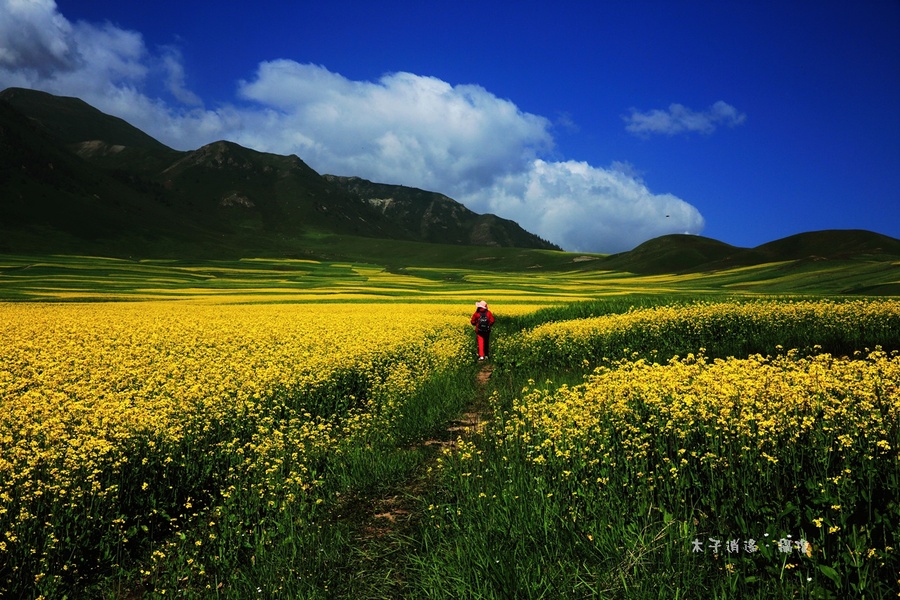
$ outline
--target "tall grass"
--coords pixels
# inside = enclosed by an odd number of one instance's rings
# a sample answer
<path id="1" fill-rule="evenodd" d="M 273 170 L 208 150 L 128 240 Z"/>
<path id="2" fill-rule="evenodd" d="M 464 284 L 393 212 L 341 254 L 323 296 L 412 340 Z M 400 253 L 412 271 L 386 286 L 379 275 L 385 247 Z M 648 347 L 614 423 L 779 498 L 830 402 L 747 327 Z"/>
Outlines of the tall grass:
<path id="1" fill-rule="evenodd" d="M 6 407 L 33 411 L 5 415 L 1 467 L 21 484 L 0 503 L 0 596 L 45 598 L 208 597 L 384 598 L 790 597 L 809 598 L 878 597 L 897 592 L 900 539 L 900 390 L 900 308 L 895 301 L 746 301 L 645 296 L 567 306 L 500 320 L 495 332 L 490 425 L 440 456 L 423 444 L 478 395 L 467 326 L 452 326 L 390 348 L 358 339 L 320 365 L 328 376 L 282 378 L 296 356 L 312 362 L 317 347 L 300 344 L 274 352 L 266 333 L 248 340 L 249 321 L 235 338 L 225 333 L 243 309 L 215 308 L 227 344 L 185 325 L 184 345 L 172 351 L 173 313 L 163 315 L 144 336 L 113 320 L 115 335 L 100 336 L 103 326 L 90 322 L 101 343 L 91 347 L 82 327 L 48 319 L 45 324 L 78 343 L 52 352 L 23 334 L 17 356 L 5 355 L 0 384 L 7 386 Z M 375 531 L 373 505 L 388 496 L 417 511 L 401 526 Z M 100 374 L 110 356 L 122 361 L 116 378 L 140 368 L 144 376 L 125 379 L 67 379 L 72 368 Z M 47 448 L 63 439 L 56 463 L 27 462 L 23 447 Z M 304 331 L 295 318 L 284 318 L 278 343 L 288 345 Z M 59 377 L 58 396 L 33 395 Z M 247 351 L 233 360 L 218 352 L 239 344 Z M 153 365 L 131 351 L 147 342 Z M 140 400 L 152 391 L 160 401 L 140 410 Z M 72 484 L 63 493 L 50 485 L 64 476 Z M 34 471 L 15 473 L 13 459 Z M 68 413 L 50 411 L 54 398 Z"/>
<path id="2" fill-rule="evenodd" d="M 422 532 L 415 552 L 420 597 L 492 598 L 685 597 L 815 598 L 884 597 L 897 594 L 900 565 L 900 453 L 900 356 L 876 347 L 900 348 L 900 306 L 895 302 L 771 302 L 650 308 L 531 327 L 497 344 L 495 355 L 505 374 L 494 395 L 495 418 L 484 434 L 441 459 L 442 486 L 425 499 Z M 771 350 L 771 356 L 739 354 L 754 349 Z"/>
<path id="3" fill-rule="evenodd" d="M 321 598 L 387 598 L 406 596 L 409 564 L 402 552 L 406 542 L 389 532 L 376 539 L 366 529 L 372 521 L 373 498 L 396 493 L 402 483 L 422 476 L 422 471 L 435 450 L 417 444 L 459 413 L 474 393 L 472 367 L 466 363 L 456 370 L 443 371 L 402 394 L 401 408 L 378 427 L 348 439 L 323 458 L 316 488 L 288 505 L 268 506 L 253 497 L 235 498 L 233 505 L 220 507 L 213 517 L 208 513 L 189 529 L 189 537 L 171 544 L 165 558 L 156 562 L 156 569 L 139 584 L 157 595 L 167 590 L 183 597 L 211 597 L 242 599 L 252 597 Z M 204 538 L 207 518 L 213 521 L 231 519 L 234 524 L 221 528 L 231 534 L 213 548 L 199 550 L 195 540 Z M 216 568 L 198 577 L 185 564 L 209 564 L 213 560 Z M 108 597 L 117 596 L 107 582 L 98 589 Z M 240 528 L 241 522 L 253 526 Z M 129 580 L 133 592 L 135 580 Z"/>
<path id="4" fill-rule="evenodd" d="M 0 305 L 0 521 L 0 597 L 120 597 L 132 594 L 243 597 L 253 583 L 270 594 L 290 589 L 311 593 L 345 585 L 352 528 L 337 517 L 353 497 L 377 493 L 414 472 L 427 457 L 412 445 L 439 427 L 472 396 L 472 364 L 465 360 L 469 346 L 467 327 L 450 323 L 445 309 L 418 310 L 422 333 L 396 326 L 393 306 L 331 307 L 326 318 L 319 307 L 288 306 L 212 307 L 163 304 Z"/>

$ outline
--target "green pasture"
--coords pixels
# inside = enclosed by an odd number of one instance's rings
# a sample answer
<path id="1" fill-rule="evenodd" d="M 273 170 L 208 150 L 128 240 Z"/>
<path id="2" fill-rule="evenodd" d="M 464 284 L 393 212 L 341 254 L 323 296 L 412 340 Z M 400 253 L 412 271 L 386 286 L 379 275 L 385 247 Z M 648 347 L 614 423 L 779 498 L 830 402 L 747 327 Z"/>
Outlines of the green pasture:
<path id="1" fill-rule="evenodd" d="M 772 443 L 776 457 L 763 457 L 757 449 L 738 444 L 725 450 L 723 433 L 696 424 L 686 442 L 653 429 L 653 410 L 637 396 L 628 397 L 637 417 L 631 430 L 618 430 L 604 421 L 581 430 L 564 417 L 532 422 L 519 442 L 511 434 L 516 416 L 513 406 L 530 389 L 550 390 L 550 394 L 576 388 L 595 364 L 622 357 L 621 366 L 641 358 L 665 366 L 673 357 L 702 352 L 712 360 L 787 352 L 792 362 L 819 354 L 855 356 L 861 366 L 867 348 L 879 348 L 895 357 L 900 348 L 900 315 L 894 310 L 875 319 L 860 318 L 850 327 L 835 327 L 835 315 L 824 312 L 783 320 L 776 315 L 795 304 L 789 297 L 732 301 L 721 296 L 703 299 L 734 307 L 760 303 L 773 308 L 760 319 L 741 319 L 735 309 L 719 319 L 670 322 L 649 321 L 620 332 L 594 335 L 587 344 L 562 348 L 527 339 L 527 331 L 539 325 L 673 305 L 694 305 L 690 297 L 647 294 L 603 299 L 548 308 L 510 320 L 504 336 L 495 345 L 491 387 L 492 417 L 483 433 L 443 461 L 442 482 L 422 499 L 423 523 L 409 553 L 415 598 L 796 598 L 819 599 L 895 597 L 900 591 L 900 478 L 896 469 L 900 439 L 895 381 L 874 379 L 872 402 L 880 407 L 875 421 L 853 420 L 845 426 L 865 432 L 848 438 L 843 450 L 835 450 L 835 433 L 820 414 L 809 417 L 813 425 L 804 437 Z M 647 463 L 633 464 L 623 449 L 641 441 L 683 472 L 677 489 L 666 490 L 661 477 L 644 486 Z M 758 555 L 743 550 L 712 552 L 708 546 L 725 532 L 732 538 L 754 536 L 769 543 Z M 701 457 L 727 452 L 725 469 L 679 461 L 678 444 Z M 774 550 L 774 541 L 793 537 L 790 543 L 810 542 L 808 555 Z M 865 445 L 877 425 L 885 426 L 888 452 Z M 579 444 L 569 445 L 561 431 L 584 431 Z M 865 406 L 867 399 L 845 396 L 840 404 Z M 813 301 L 819 307 L 842 307 L 840 299 Z M 580 455 L 576 449 L 601 448 Z M 881 301 L 866 300 L 873 309 Z"/>
<path id="2" fill-rule="evenodd" d="M 435 302 L 468 301 L 477 295 L 499 303 L 560 303 L 631 294 L 717 294 L 740 295 L 805 294 L 900 295 L 900 266 L 890 262 L 837 261 L 789 261 L 703 273 L 663 275 L 640 275 L 624 271 L 591 270 L 592 257 L 558 252 L 482 248 L 477 256 L 466 256 L 427 267 L 421 254 L 415 251 L 403 264 L 398 256 L 371 252 L 373 262 L 284 258 L 259 258 L 222 260 L 130 259 L 67 255 L 30 256 L 22 255 L 0 255 L 0 301 L 118 301 L 186 299 L 222 302 L 397 301 Z"/>
<path id="3" fill-rule="evenodd" d="M 465 303 L 485 297 L 500 316 L 506 306 L 518 305 L 516 314 L 498 320 L 490 381 L 479 389 L 476 364 L 463 364 L 436 375 L 403 398 L 402 417 L 374 438 L 317 463 L 321 486 L 289 510 L 280 512 L 249 500 L 241 512 L 216 514 L 216 523 L 247 522 L 244 530 L 222 527 L 215 551 L 191 540 L 209 539 L 212 516 L 201 512 L 186 537 L 168 539 L 137 536 L 129 549 L 86 546 L 82 551 L 96 554 L 108 568 L 96 570 L 89 581 L 47 590 L 67 598 L 212 598 L 282 597 L 299 598 L 634 598 L 659 597 L 838 598 L 900 592 L 884 573 L 900 569 L 897 554 L 885 548 L 900 546 L 899 481 L 891 465 L 857 470 L 841 498 L 826 496 L 827 505 L 847 504 L 871 511 L 872 530 L 855 529 L 850 517 L 840 522 L 856 552 L 875 548 L 879 562 L 856 563 L 856 555 L 839 548 L 809 564 L 802 577 L 771 557 L 729 570 L 713 560 L 698 562 L 682 545 L 700 533 L 689 512 L 663 511 L 656 496 L 618 497 L 602 502 L 586 494 L 584 517 L 591 530 L 570 519 L 565 463 L 541 472 L 525 458 L 512 464 L 499 449 L 504 415 L 530 379 L 552 388 L 580 383 L 593 354 L 571 357 L 563 365 L 543 358 L 543 348 L 524 346 L 525 332 L 538 325 L 671 304 L 820 296 L 832 299 L 900 295 L 900 269 L 896 263 L 852 260 L 784 261 L 704 273 L 648 275 L 594 268 L 593 256 L 508 249 L 462 249 L 457 257 L 430 255 L 419 246 L 369 247 L 365 260 L 346 247 L 326 257 L 137 260 L 68 255 L 0 255 L 0 301 L 77 302 L 154 300 L 225 303 L 310 302 L 384 302 Z M 844 337 L 825 337 L 825 323 L 810 321 L 767 327 L 735 320 L 728 330 L 733 339 L 723 340 L 720 331 L 700 331 L 693 339 L 674 329 L 658 340 L 638 330 L 592 344 L 619 359 L 643 344 L 656 350 L 659 360 L 705 347 L 708 357 L 733 354 L 736 340 L 752 351 L 767 352 L 791 339 L 821 345 L 820 351 L 847 351 Z M 770 483 L 723 478 L 724 487 L 758 486 L 751 499 L 766 511 L 753 526 L 761 532 L 796 531 L 812 508 L 809 498 L 791 488 L 790 505 L 779 506 L 765 492 L 765 485 L 814 487 L 819 445 L 790 464 L 791 452 L 781 457 L 791 472 L 772 470 Z M 496 426 L 470 439 L 479 472 L 451 456 L 438 469 L 440 446 L 424 444 L 436 436 L 452 441 L 445 425 L 473 407 Z M 854 332 L 854 345 L 900 350 L 900 331 L 895 323 Z M 0 567 L 0 586 L 34 598 L 45 589 Z M 603 467 L 590 475 L 608 477 L 627 491 L 632 483 L 626 471 Z M 715 519 L 728 525 L 749 511 L 737 501 Z M 387 505 L 406 510 L 397 526 L 386 526 Z M 872 495 L 873 480 L 890 493 L 887 501 Z M 358 394 L 333 381 L 328 394 Z M 188 479 L 178 493 L 182 500 L 193 493 Z M 537 488 L 543 493 L 527 503 L 522 499 Z M 165 557 L 153 555 L 165 543 Z"/>

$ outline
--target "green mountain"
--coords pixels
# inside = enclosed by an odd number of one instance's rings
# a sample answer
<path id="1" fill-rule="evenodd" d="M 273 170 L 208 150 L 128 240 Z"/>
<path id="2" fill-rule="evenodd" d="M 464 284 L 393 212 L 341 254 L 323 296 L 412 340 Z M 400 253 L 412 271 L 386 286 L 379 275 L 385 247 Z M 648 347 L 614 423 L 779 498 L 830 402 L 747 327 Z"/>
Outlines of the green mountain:
<path id="1" fill-rule="evenodd" d="M 522 229 L 512 221 L 489 214 L 476 214 L 458 202 L 444 195 L 404 186 L 374 183 L 357 177 L 342 177 L 326 174 L 325 179 L 339 186 L 351 195 L 361 198 L 374 207 L 386 218 L 396 222 L 417 223 L 417 238 L 430 243 L 451 243 L 464 245 L 532 248 L 539 247 L 550 249 L 557 248 L 545 240 L 541 246 L 535 246 L 533 235 Z"/>
<path id="2" fill-rule="evenodd" d="M 0 95 L 0 252 L 40 253 L 59 252 L 93 253 L 114 256 L 177 256 L 306 255 L 309 238 L 332 235 L 460 245 L 559 249 L 511 222 L 492 215 L 478 215 L 444 195 L 400 186 L 383 186 L 361 180 L 319 175 L 299 158 L 259 152 L 223 140 L 189 152 L 174 151 L 121 119 L 105 114 L 78 99 L 59 97 L 33 90 L 9 88 Z"/>
<path id="3" fill-rule="evenodd" d="M 168 213 L 115 174 L 81 159 L 38 123 L 24 117 L 7 103 L 0 101 L 0 250 L 5 252 L 25 250 L 74 251 L 104 245 L 102 241 L 123 231 L 138 235 L 156 235 L 156 231 L 163 231 L 171 219 Z"/>
<path id="4" fill-rule="evenodd" d="M 612 270 L 642 275 L 705 273 L 772 263 L 788 275 L 812 273 L 833 267 L 852 270 L 857 266 L 884 271 L 879 280 L 891 278 L 900 259 L 900 240 L 868 231 L 835 230 L 804 233 L 751 248 L 741 248 L 701 236 L 669 235 L 650 240 L 627 252 L 609 256 L 569 254 L 505 218 L 476 214 L 446 195 L 403 186 L 375 183 L 358 178 L 319 174 L 297 157 L 262 153 L 222 140 L 188 152 L 173 150 L 119 118 L 107 115 L 78 99 L 54 96 L 40 91 L 11 88 L 0 92 L 0 254 L 73 254 L 120 257 L 200 259 L 264 256 L 376 262 L 392 270 L 412 266 L 438 266 L 504 270 Z"/>
<path id="5" fill-rule="evenodd" d="M 655 238 L 641 244 L 628 252 L 612 255 L 602 261 L 602 268 L 645 274 L 673 273 L 691 271 L 710 263 L 725 261 L 730 257 L 743 252 L 741 249 L 710 238 L 694 235 L 674 234 Z"/>
<path id="6" fill-rule="evenodd" d="M 806 263 L 819 263 L 843 261 L 860 261 L 894 263 L 900 261 L 900 240 L 866 230 L 827 230 L 797 234 L 752 248 L 738 248 L 713 239 L 690 235 L 668 235 L 650 240 L 627 252 L 609 256 L 597 261 L 595 268 L 625 271 L 641 274 L 682 274 L 720 271 L 731 268 L 781 262 L 792 262 L 791 268 L 796 269 Z"/>
<path id="7" fill-rule="evenodd" d="M 102 140 L 108 144 L 132 148 L 143 148 L 163 152 L 173 152 L 170 148 L 121 119 L 104 113 L 77 98 L 55 96 L 47 93 L 34 90 L 17 88 L 8 88 L 0 93 L 0 99 L 27 116 L 30 121 L 64 144 L 75 144 L 89 140 Z"/>

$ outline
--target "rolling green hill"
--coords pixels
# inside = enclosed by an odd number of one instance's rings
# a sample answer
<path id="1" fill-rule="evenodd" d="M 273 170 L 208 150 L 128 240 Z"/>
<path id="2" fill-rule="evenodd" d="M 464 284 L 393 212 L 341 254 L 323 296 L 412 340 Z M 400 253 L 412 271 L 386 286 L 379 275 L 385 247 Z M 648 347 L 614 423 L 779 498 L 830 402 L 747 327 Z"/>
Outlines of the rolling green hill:
<path id="1" fill-rule="evenodd" d="M 78 99 L 58 97 L 38 91 L 10 88 L 0 93 L 0 219 L 3 252 L 73 252 L 120 256 L 190 256 L 203 257 L 308 254 L 307 240 L 310 235 L 344 235 L 446 244 L 559 249 L 511 222 L 491 215 L 477 215 L 444 195 L 408 188 L 397 189 L 390 210 L 370 197 L 364 198 L 341 178 L 322 177 L 299 158 L 259 152 L 223 140 L 186 153 L 173 150 L 120 119 L 104 114 Z"/>
<path id="2" fill-rule="evenodd" d="M 764 244 L 754 249 L 763 259 L 774 260 L 825 259 L 858 258 L 869 257 L 877 260 L 885 256 L 900 256 L 900 240 L 865 230 L 825 230 L 799 234 Z"/>
<path id="3" fill-rule="evenodd" d="M 699 236 L 677 234 L 659 237 L 645 242 L 630 251 L 610 256 L 602 261 L 602 266 L 609 269 L 627 271 L 644 274 L 675 273 L 695 270 L 709 263 L 725 261 L 730 257 L 742 252 L 744 250 L 713 239 Z"/>
<path id="4" fill-rule="evenodd" d="M 710 238 L 688 235 L 667 235 L 647 241 L 630 251 L 601 259 L 596 266 L 607 269 L 643 274 L 680 274 L 710 272 L 777 262 L 821 263 L 824 268 L 828 262 L 845 261 L 897 263 L 900 259 L 900 240 L 865 230 L 826 230 L 798 234 L 751 248 L 738 248 Z"/>
<path id="5" fill-rule="evenodd" d="M 717 274 L 718 285 L 750 289 L 755 278 L 769 281 L 771 289 L 817 286 L 815 277 L 835 282 L 824 287 L 842 292 L 892 294 L 900 292 L 900 240 L 868 231 L 836 230 L 803 233 L 748 249 L 700 236 L 669 235 L 650 240 L 627 252 L 609 256 L 566 253 L 508 220 L 475 213 L 443 194 L 397 185 L 376 183 L 355 177 L 318 174 L 298 157 L 259 152 L 222 140 L 188 152 L 173 150 L 119 118 L 107 115 L 78 99 L 59 97 L 37 91 L 12 88 L 0 92 L 0 254 L 34 256 L 53 254 L 87 255 L 135 259 L 226 260 L 254 257 L 358 262 L 379 265 L 392 272 L 431 267 L 454 273 L 454 269 L 501 272 L 615 272 L 639 276 Z M 847 273 L 865 273 L 856 280 Z"/>

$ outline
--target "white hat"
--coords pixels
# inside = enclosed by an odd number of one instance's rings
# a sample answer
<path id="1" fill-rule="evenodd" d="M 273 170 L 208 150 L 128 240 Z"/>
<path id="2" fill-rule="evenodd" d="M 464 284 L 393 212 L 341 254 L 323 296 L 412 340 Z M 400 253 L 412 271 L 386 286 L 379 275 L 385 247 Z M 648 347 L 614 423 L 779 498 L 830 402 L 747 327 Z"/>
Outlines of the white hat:
<path id="1" fill-rule="evenodd" d="M 482 308 L 487 309 L 488 307 L 487 303 L 484 301 L 479 301 L 475 303 L 476 308 Z"/>

